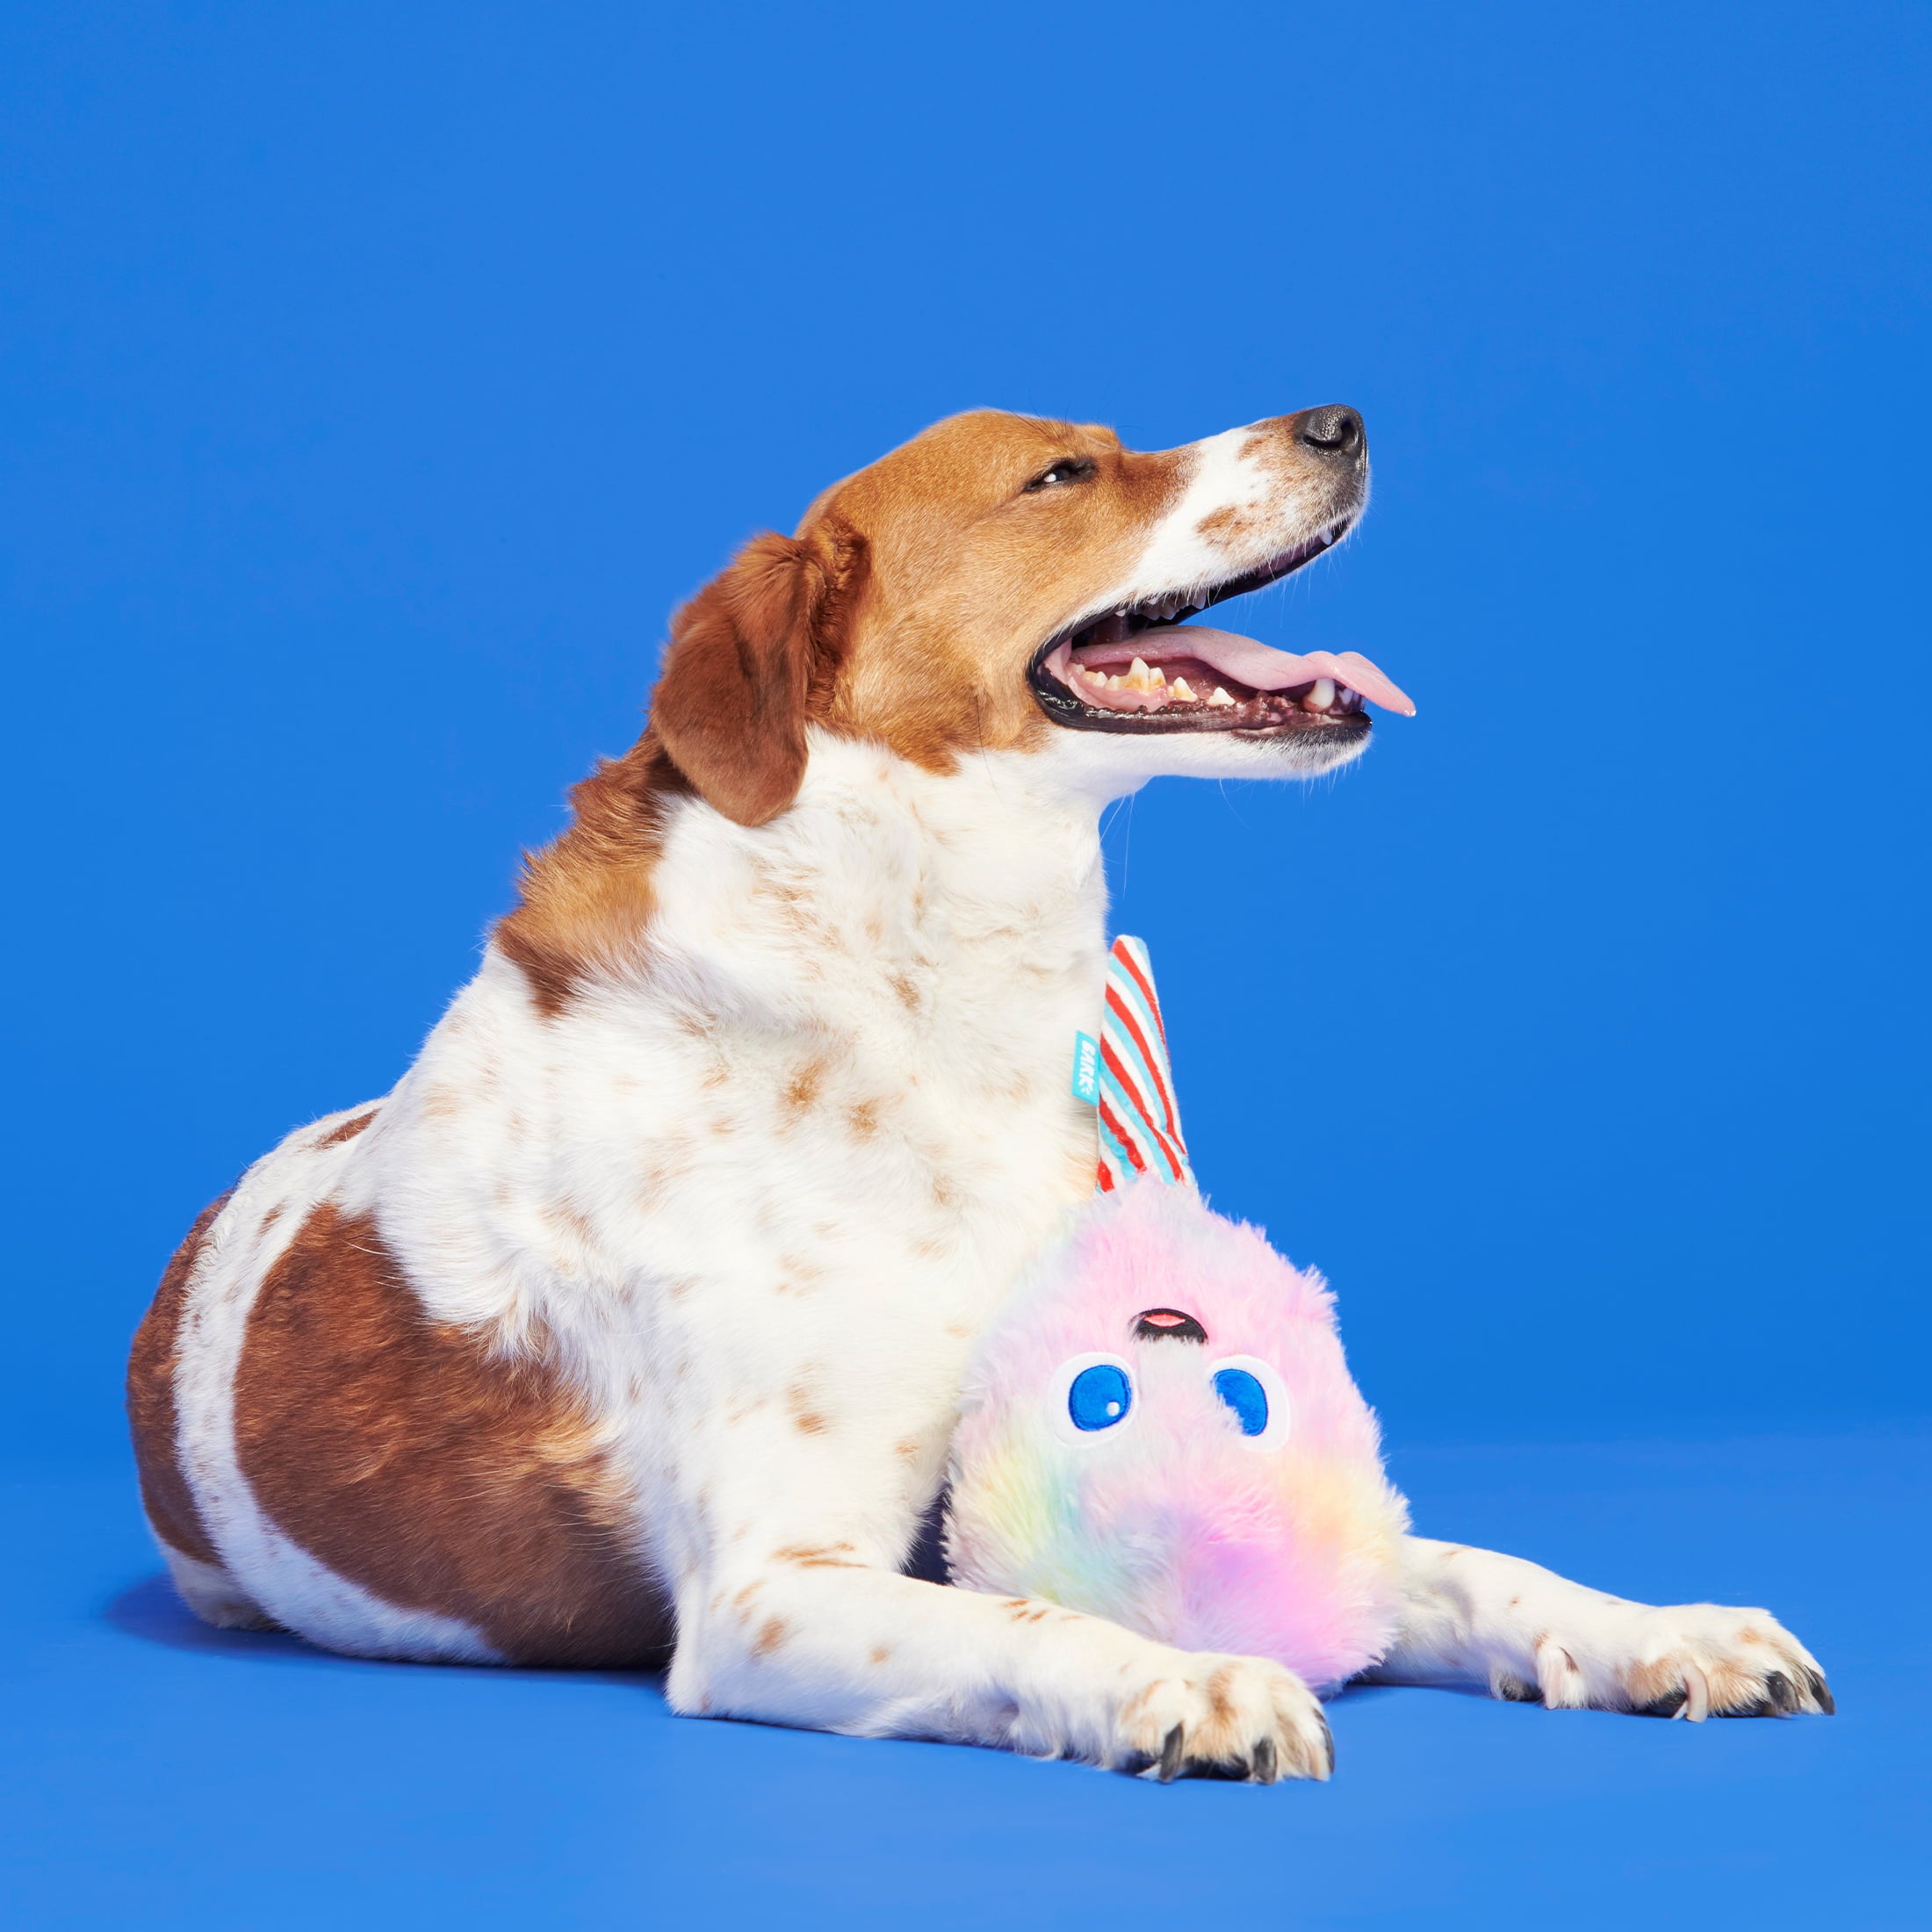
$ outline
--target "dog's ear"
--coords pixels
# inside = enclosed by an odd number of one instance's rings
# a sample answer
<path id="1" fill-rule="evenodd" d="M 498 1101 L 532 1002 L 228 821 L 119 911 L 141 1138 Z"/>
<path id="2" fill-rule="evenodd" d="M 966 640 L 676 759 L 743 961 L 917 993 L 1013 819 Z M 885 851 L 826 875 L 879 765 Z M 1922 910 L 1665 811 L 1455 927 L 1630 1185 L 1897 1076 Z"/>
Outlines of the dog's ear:
<path id="1" fill-rule="evenodd" d="M 651 722 L 673 763 L 707 803 L 741 825 L 762 825 L 792 804 L 803 778 L 806 759 L 805 726 L 814 699 L 828 692 L 837 658 L 836 616 L 862 547 L 851 539 L 816 544 L 767 532 L 748 541 L 730 566 L 677 612 L 651 708 Z"/>

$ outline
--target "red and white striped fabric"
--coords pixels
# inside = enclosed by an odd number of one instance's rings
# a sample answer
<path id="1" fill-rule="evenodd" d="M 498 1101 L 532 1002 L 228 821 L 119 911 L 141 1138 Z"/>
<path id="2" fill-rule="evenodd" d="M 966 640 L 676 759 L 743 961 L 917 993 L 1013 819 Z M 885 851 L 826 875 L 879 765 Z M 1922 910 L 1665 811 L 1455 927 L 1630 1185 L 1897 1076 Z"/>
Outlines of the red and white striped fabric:
<path id="1" fill-rule="evenodd" d="M 1180 1127 L 1165 1032 L 1147 949 L 1141 940 L 1123 935 L 1114 941 L 1109 961 L 1101 1031 L 1097 1103 L 1099 1131 L 1098 1191 L 1109 1193 L 1137 1174 L 1149 1173 L 1169 1184 L 1196 1185 Z"/>

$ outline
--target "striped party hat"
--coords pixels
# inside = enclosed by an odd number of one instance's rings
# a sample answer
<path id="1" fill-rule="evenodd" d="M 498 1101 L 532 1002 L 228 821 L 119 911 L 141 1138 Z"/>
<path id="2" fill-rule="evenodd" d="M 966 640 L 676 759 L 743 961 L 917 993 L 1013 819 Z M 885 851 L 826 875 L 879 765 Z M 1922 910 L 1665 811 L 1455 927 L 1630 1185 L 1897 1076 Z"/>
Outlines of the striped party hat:
<path id="1" fill-rule="evenodd" d="M 1169 1184 L 1196 1186 L 1181 1129 L 1163 1018 L 1146 946 L 1139 939 L 1122 935 L 1114 942 L 1109 959 L 1100 1035 L 1092 1058 L 1092 1091 L 1082 1095 L 1096 1101 L 1099 1134 L 1098 1191 L 1110 1193 L 1137 1174 L 1149 1173 Z M 1082 1059 L 1095 1043 L 1082 1038 Z M 1083 1091 L 1077 1070 L 1076 1092 Z"/>

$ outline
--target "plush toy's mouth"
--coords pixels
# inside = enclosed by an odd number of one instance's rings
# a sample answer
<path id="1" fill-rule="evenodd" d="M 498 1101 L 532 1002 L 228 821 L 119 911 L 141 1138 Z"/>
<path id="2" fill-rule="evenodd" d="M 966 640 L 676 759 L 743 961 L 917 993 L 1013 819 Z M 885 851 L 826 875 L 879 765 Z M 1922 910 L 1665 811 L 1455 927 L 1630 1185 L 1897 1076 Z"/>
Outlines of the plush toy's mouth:
<path id="1" fill-rule="evenodd" d="M 1075 728 L 1114 732 L 1235 731 L 1265 734 L 1307 731 L 1340 732 L 1357 739 L 1370 730 L 1363 700 L 1411 717 L 1415 705 L 1374 665 L 1357 652 L 1287 653 L 1236 633 L 1186 624 L 1204 609 L 1278 581 L 1327 550 L 1347 532 L 1352 518 L 1344 518 L 1260 568 L 1202 589 L 1172 592 L 1092 616 L 1047 640 L 1029 665 L 1028 680 L 1039 703 L 1055 722 Z"/>
<path id="2" fill-rule="evenodd" d="M 1133 1337 L 1137 1340 L 1158 1340 L 1173 1339 L 1206 1344 L 1208 1335 L 1198 1319 L 1182 1311 L 1164 1308 L 1146 1310 L 1136 1318 Z"/>

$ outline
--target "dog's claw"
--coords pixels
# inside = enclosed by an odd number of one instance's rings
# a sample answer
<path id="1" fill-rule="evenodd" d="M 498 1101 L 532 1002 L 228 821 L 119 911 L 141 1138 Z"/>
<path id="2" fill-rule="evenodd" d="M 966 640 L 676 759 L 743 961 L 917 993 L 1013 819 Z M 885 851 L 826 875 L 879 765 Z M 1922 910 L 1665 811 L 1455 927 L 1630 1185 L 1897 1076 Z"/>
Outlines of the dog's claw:
<path id="1" fill-rule="evenodd" d="M 1336 1748 L 1331 1729 L 1324 1714 L 1318 1710 L 1316 1713 L 1326 1748 L 1328 1775 L 1332 1777 L 1336 1765 Z"/>
<path id="2" fill-rule="evenodd" d="M 1693 1722 L 1705 1722 L 1711 1713 L 1711 1699 L 1708 1682 L 1701 1669 L 1694 1664 L 1685 1666 L 1685 1699 L 1676 1713 L 1677 1719 Z"/>
<path id="3" fill-rule="evenodd" d="M 1250 1775 L 1252 1781 L 1265 1784 L 1276 1782 L 1277 1766 L 1275 1746 L 1272 1739 L 1263 1738 L 1256 1747 Z"/>
<path id="4" fill-rule="evenodd" d="M 1835 1701 L 1824 1676 L 1815 1670 L 1806 1669 L 1805 1672 L 1806 1689 L 1823 1714 L 1835 1715 Z"/>
<path id="5" fill-rule="evenodd" d="M 1173 1781 L 1181 1768 L 1185 1747 L 1184 1726 L 1176 1725 L 1166 1734 L 1158 1764 L 1157 1777 L 1164 1784 Z"/>

